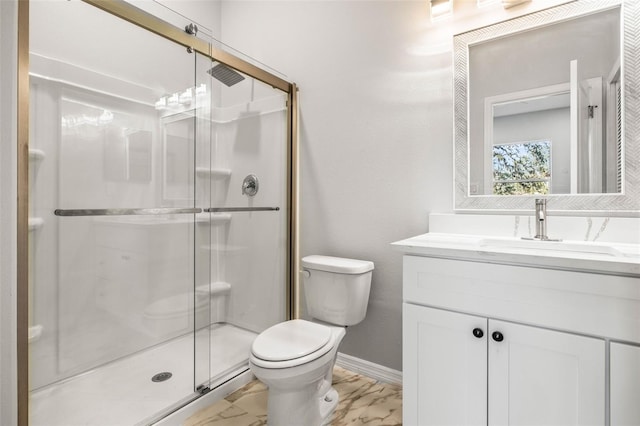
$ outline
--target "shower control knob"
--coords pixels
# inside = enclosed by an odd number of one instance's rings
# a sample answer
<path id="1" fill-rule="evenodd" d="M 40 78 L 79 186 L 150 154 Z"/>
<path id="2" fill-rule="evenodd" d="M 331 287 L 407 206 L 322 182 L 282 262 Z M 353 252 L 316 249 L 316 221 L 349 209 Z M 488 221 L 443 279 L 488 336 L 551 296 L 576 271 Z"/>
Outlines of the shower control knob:
<path id="1" fill-rule="evenodd" d="M 478 338 L 482 338 L 484 334 L 483 330 L 479 328 L 475 328 L 474 327 L 473 332 L 474 337 Z"/>
<path id="2" fill-rule="evenodd" d="M 492 333 L 492 337 L 494 341 L 498 342 L 502 342 L 504 339 L 504 337 L 502 333 L 498 331 L 496 331 Z"/>
<path id="3" fill-rule="evenodd" d="M 253 174 L 246 176 L 242 184 L 242 195 L 254 196 L 257 194 L 259 187 L 259 182 L 257 176 Z"/>

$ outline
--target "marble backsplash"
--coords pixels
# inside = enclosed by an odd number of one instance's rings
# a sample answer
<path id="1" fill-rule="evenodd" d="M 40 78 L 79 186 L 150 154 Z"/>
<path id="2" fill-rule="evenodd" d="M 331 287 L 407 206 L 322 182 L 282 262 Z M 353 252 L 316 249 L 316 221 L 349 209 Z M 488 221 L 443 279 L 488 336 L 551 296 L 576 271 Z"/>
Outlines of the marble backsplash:
<path id="1" fill-rule="evenodd" d="M 551 238 L 578 241 L 590 241 L 640 244 L 640 217 L 592 217 L 554 216 L 550 210 L 547 216 L 547 235 Z M 429 232 L 477 235 L 487 235 L 503 237 L 532 237 L 535 233 L 535 218 L 533 212 L 531 214 L 513 215 L 446 214 L 436 213 L 429 214 Z"/>

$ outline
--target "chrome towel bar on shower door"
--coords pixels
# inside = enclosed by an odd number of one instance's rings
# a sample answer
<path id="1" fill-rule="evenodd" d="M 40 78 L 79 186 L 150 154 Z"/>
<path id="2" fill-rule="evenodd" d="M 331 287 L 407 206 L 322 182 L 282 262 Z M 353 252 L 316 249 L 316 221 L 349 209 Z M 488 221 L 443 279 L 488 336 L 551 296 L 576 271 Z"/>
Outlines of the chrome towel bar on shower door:
<path id="1" fill-rule="evenodd" d="M 155 215 L 178 214 L 190 214 L 201 213 L 203 209 L 197 208 L 116 208 L 112 209 L 56 209 L 53 213 L 57 216 L 104 216 L 127 215 Z"/>
<path id="2" fill-rule="evenodd" d="M 90 216 L 118 216 L 141 215 L 156 215 L 179 214 L 195 214 L 205 212 L 209 213 L 230 212 L 276 211 L 280 211 L 280 207 L 217 207 L 204 209 L 198 208 L 125 208 L 103 209 L 56 209 L 53 213 L 57 216 L 67 217 Z"/>
<path id="3" fill-rule="evenodd" d="M 225 212 L 242 212 L 265 211 L 278 211 L 281 209 L 278 207 L 215 207 L 213 208 L 208 208 L 204 209 L 204 212 L 212 213 Z"/>

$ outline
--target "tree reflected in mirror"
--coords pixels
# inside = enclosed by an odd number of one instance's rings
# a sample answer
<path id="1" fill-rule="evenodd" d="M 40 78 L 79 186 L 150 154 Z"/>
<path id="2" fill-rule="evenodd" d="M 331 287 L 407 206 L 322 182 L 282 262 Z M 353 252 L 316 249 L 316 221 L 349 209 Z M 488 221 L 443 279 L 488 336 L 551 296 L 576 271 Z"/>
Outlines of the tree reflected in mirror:
<path id="1" fill-rule="evenodd" d="M 551 177 L 551 141 L 530 141 L 523 142 L 494 145 L 492 157 L 493 173 L 493 195 L 540 195 L 549 194 Z"/>

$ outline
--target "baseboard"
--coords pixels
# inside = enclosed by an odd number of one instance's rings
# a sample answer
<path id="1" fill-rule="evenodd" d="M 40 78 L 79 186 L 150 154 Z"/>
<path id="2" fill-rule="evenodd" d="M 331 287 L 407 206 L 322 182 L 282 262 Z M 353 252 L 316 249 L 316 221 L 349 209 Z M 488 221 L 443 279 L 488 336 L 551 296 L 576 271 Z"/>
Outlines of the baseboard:
<path id="1" fill-rule="evenodd" d="M 402 386 L 402 372 L 352 356 L 338 352 L 336 363 L 339 366 L 353 372 L 364 375 L 381 382 L 398 385 Z"/>

